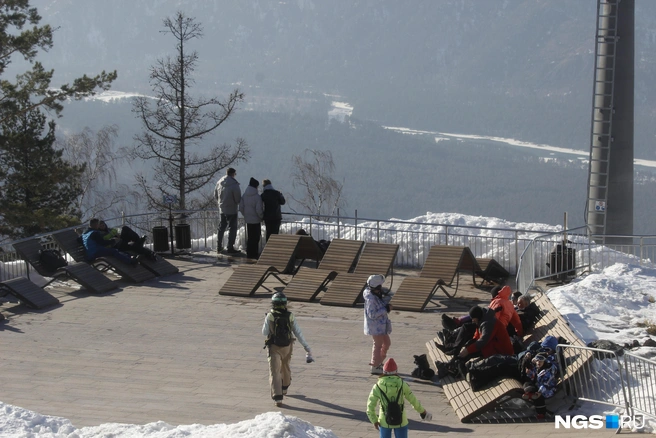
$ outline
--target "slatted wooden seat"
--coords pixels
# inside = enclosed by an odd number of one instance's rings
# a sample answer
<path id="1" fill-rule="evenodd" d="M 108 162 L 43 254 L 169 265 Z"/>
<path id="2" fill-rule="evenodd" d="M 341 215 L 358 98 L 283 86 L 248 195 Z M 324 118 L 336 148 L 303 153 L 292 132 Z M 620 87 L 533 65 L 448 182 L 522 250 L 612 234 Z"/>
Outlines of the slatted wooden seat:
<path id="1" fill-rule="evenodd" d="M 223 285 L 219 291 L 219 295 L 242 296 L 252 296 L 259 289 L 269 276 L 273 276 L 283 284 L 288 284 L 278 274 L 289 273 L 294 272 L 295 254 L 302 236 L 292 235 L 283 235 L 273 234 L 266 244 L 256 264 L 252 265 L 241 265 L 236 267 L 227 282 Z"/>
<path id="2" fill-rule="evenodd" d="M 287 286 L 285 287 L 284 293 L 289 301 L 313 301 L 320 292 L 326 287 L 327 283 L 331 281 L 336 277 L 338 273 L 347 273 L 351 271 L 364 244 L 362 241 L 339 239 L 333 239 L 330 244 L 320 263 L 318 268 L 301 267 Z"/>
<path id="3" fill-rule="evenodd" d="M 179 272 L 179 268 L 171 263 L 160 255 L 159 254 L 155 260 L 151 259 L 147 257 L 144 257 L 139 260 L 139 264 L 157 276 L 161 277 L 174 274 Z"/>
<path id="4" fill-rule="evenodd" d="M 321 298 L 319 303 L 326 305 L 353 307 L 361 299 L 368 277 L 373 274 L 380 274 L 387 277 L 391 270 L 399 248 L 399 244 L 371 243 L 366 243 L 357 262 L 356 266 L 353 273 L 338 273 L 337 277 L 331 282 L 330 286 Z"/>
<path id="5" fill-rule="evenodd" d="M 108 278 L 98 271 L 85 263 L 79 262 L 70 263 L 66 266 L 59 268 L 53 272 L 49 271 L 40 261 L 40 252 L 43 248 L 39 240 L 35 239 L 30 239 L 12 244 L 14 248 L 21 258 L 40 275 L 52 279 L 48 284 L 53 281 L 64 278 L 72 280 L 79 284 L 91 293 L 104 293 L 118 288 L 118 286 Z"/>
<path id="6" fill-rule="evenodd" d="M 318 267 L 323 257 L 323 252 L 315 240 L 310 236 L 300 236 L 301 238 L 299 245 L 297 248 L 295 256 L 296 258 L 299 269 L 305 260 L 312 260 L 316 262 L 316 267 Z"/>
<path id="7" fill-rule="evenodd" d="M 478 264 L 470 249 L 464 246 L 434 245 L 430 250 L 418 278 L 414 277 L 406 277 L 392 297 L 391 303 L 396 310 L 423 311 L 437 290 L 441 290 L 450 299 L 456 295 L 459 283 L 460 272 L 466 272 L 471 273 L 473 277 L 475 271 L 479 270 Z M 447 291 L 447 287 L 455 289 L 452 295 Z"/>
<path id="8" fill-rule="evenodd" d="M 19 277 L 1 282 L 0 283 L 0 290 L 4 295 L 9 294 L 14 296 L 22 303 L 29 307 L 37 309 L 45 308 L 59 304 L 59 300 L 48 292 L 25 277 Z"/>
<path id="9" fill-rule="evenodd" d="M 482 280 L 479 286 L 485 283 L 490 283 L 503 284 L 510 274 L 499 262 L 492 258 L 475 258 L 478 264 L 478 268 L 475 272 L 475 276 L 481 277 Z M 475 280 L 474 283 L 476 285 Z"/>
<path id="10" fill-rule="evenodd" d="M 89 263 L 86 258 L 86 251 L 84 246 L 78 239 L 78 234 L 73 230 L 61 230 L 51 235 L 60 248 L 70 256 L 78 263 L 86 263 L 102 272 L 112 270 L 125 280 L 135 283 L 139 283 L 145 281 L 155 278 L 156 274 L 139 264 L 134 265 L 123 262 L 113 257 L 99 257 Z"/>
<path id="11" fill-rule="evenodd" d="M 468 382 L 464 379 L 451 376 L 446 376 L 440 379 L 446 396 L 454 410 L 462 422 L 470 422 L 494 409 L 498 415 L 510 421 L 517 420 L 517 413 L 513 411 L 506 412 L 505 418 L 502 405 L 513 398 L 520 398 L 524 391 L 521 382 L 511 378 L 501 378 L 491 382 L 478 391 L 473 392 Z M 524 337 L 525 346 L 532 341 L 541 341 L 548 335 L 565 338 L 571 345 L 586 346 L 572 330 L 567 322 L 553 305 L 544 293 L 534 301 L 540 310 L 540 316 L 533 330 Z M 586 350 L 578 350 L 575 355 L 566 359 L 564 376 L 559 383 L 561 389 L 567 389 L 568 380 L 592 358 L 592 353 Z M 430 357 L 433 361 L 448 362 L 451 358 L 435 347 L 436 338 L 426 343 Z M 527 412 L 533 412 L 532 408 L 527 406 Z"/>

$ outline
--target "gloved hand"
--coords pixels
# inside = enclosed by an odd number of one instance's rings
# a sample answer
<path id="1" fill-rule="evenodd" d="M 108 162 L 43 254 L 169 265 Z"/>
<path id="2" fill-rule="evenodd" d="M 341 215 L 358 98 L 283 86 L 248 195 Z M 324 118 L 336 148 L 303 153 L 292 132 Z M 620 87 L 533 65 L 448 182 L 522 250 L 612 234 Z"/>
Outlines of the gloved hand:
<path id="1" fill-rule="evenodd" d="M 306 363 L 310 363 L 314 362 L 314 360 L 311 354 L 312 353 L 308 351 L 306 354 Z"/>
<path id="2" fill-rule="evenodd" d="M 432 414 L 424 410 L 424 412 L 420 414 L 421 419 L 427 421 L 431 421 L 432 419 Z"/>

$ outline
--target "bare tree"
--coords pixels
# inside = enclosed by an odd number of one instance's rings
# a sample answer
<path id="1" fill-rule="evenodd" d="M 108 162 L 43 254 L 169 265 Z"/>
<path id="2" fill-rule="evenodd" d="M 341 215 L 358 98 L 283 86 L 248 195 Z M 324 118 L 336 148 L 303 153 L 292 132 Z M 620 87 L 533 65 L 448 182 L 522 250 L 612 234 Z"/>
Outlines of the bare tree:
<path id="1" fill-rule="evenodd" d="M 62 139 L 58 138 L 56 142 L 58 149 L 62 149 L 67 160 L 76 165 L 86 165 L 81 178 L 81 192 L 76 202 L 76 207 L 80 211 L 82 220 L 102 214 L 106 215 L 117 216 L 136 200 L 135 193 L 131 193 L 127 184 L 118 184 L 117 167 L 127 162 L 127 154 L 125 150 L 118 149 L 115 144 L 119 129 L 117 125 L 108 125 L 94 133 L 90 128 L 86 128 L 80 133 L 66 136 Z"/>
<path id="2" fill-rule="evenodd" d="M 187 199 L 187 195 L 203 188 L 212 181 L 220 170 L 249 157 L 249 150 L 245 141 L 239 137 L 234 146 L 227 144 L 211 146 L 200 141 L 207 135 L 211 133 L 229 118 L 244 99 L 243 94 L 236 88 L 225 101 L 215 98 L 193 99 L 188 92 L 194 84 L 192 74 L 196 67 L 198 56 L 196 51 L 187 52 L 187 43 L 203 36 L 202 26 L 194 19 L 186 17 L 183 12 L 177 12 L 173 19 L 165 18 L 163 33 L 172 35 L 177 40 L 175 57 L 160 58 L 150 70 L 150 81 L 156 98 L 151 109 L 151 97 L 140 97 L 135 100 L 133 110 L 144 126 L 144 133 L 135 136 L 136 144 L 132 150 L 133 156 L 146 160 L 154 160 L 152 182 L 143 174 L 137 174 L 137 180 L 147 198 L 150 208 L 163 208 L 162 195 L 178 195 L 178 209 L 195 208 L 204 208 L 213 200 L 209 196 Z M 210 151 L 200 155 L 201 151 Z"/>
<path id="3" fill-rule="evenodd" d="M 320 217 L 334 215 L 338 208 L 344 207 L 346 203 L 342 196 L 343 184 L 333 178 L 335 165 L 330 151 L 325 151 L 306 149 L 303 155 L 293 156 L 292 185 L 295 189 L 300 189 L 301 195 L 297 197 L 291 195 L 292 199 L 308 212 Z"/>

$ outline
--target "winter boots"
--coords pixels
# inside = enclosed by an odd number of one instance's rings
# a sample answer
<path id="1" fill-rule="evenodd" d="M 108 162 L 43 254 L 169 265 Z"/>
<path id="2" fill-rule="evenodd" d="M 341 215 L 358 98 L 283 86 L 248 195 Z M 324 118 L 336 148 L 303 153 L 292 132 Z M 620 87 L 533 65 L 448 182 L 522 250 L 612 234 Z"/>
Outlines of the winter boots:
<path id="1" fill-rule="evenodd" d="M 376 366 L 371 366 L 371 374 L 374 375 L 382 375 L 383 373 L 383 364 L 381 363 L 380 365 Z"/>

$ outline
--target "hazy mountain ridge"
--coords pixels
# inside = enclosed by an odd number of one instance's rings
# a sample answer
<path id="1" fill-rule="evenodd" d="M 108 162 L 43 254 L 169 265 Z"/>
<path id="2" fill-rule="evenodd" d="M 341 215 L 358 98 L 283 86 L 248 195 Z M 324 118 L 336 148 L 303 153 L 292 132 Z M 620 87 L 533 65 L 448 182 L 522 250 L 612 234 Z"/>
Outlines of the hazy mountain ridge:
<path id="1" fill-rule="evenodd" d="M 292 156 L 302 154 L 306 148 L 331 150 L 336 164 L 336 178 L 344 181 L 344 191 L 348 204 L 342 211 L 342 215 L 354 216 L 356 208 L 359 217 L 408 219 L 431 212 L 458 212 L 464 214 L 496 217 L 518 222 L 533 222 L 561 224 L 563 212 L 568 211 L 570 226 L 582 225 L 587 183 L 587 166 L 580 160 L 539 150 L 501 146 L 485 140 L 447 140 L 435 142 L 433 135 L 405 135 L 383 128 L 375 123 L 353 119 L 348 123 L 329 121 L 325 112 L 321 116 L 302 113 L 239 111 L 209 142 L 230 142 L 239 136 L 246 137 L 252 152 L 250 160 L 237 166 L 243 188 L 251 176 L 261 180 L 268 177 L 288 198 L 293 192 L 291 177 Z M 58 122 L 59 129 L 75 132 L 88 126 L 95 130 L 110 122 L 122 126 L 117 147 L 132 145 L 132 136 L 142 128 L 130 112 L 130 99 L 106 103 L 98 101 L 69 103 L 65 111 L 66 116 Z M 656 213 L 654 173 L 646 171 L 636 176 L 635 197 L 635 234 L 656 234 L 652 218 Z M 149 168 L 124 166 L 118 178 L 127 184 L 135 171 Z"/>
<path id="2" fill-rule="evenodd" d="M 540 152 L 495 146 L 477 141 L 447 141 L 436 143 L 431 137 L 411 137 L 384 130 L 381 124 L 418 129 L 497 136 L 588 150 L 596 0 L 506 0 L 502 2 L 467 0 L 416 0 L 402 4 L 391 0 L 271 1 L 114 0 L 110 3 L 95 0 L 32 0 L 47 22 L 58 27 L 54 50 L 38 58 L 63 81 L 115 67 L 120 74 L 114 90 L 151 94 L 147 73 L 156 58 L 173 53 L 174 40 L 161 32 L 163 19 L 181 9 L 204 24 L 205 37 L 189 46 L 200 54 L 193 94 L 224 95 L 238 85 L 246 94 L 245 106 L 208 144 L 244 137 L 252 148 L 252 160 L 238 167 L 243 184 L 251 176 L 272 178 L 276 187 L 290 194 L 291 157 L 307 148 L 331 149 L 350 204 L 343 213 L 363 216 L 412 218 L 430 211 L 449 211 L 521 221 L 560 224 L 564 210 L 570 214 L 570 226 L 582 224 L 587 178 L 585 166 L 563 160 L 545 163 Z M 656 2 L 636 1 L 636 158 L 656 159 L 653 79 L 656 69 Z M 127 102 L 110 104 L 88 102 L 70 105 L 58 122 L 61 129 L 76 130 L 116 123 L 121 127 L 120 147 L 132 144 L 132 135 L 139 129 Z M 635 233 L 656 233 L 654 226 L 656 184 L 647 176 L 636 186 Z M 345 101 L 355 107 L 349 124 L 330 122 L 326 116 L 332 99 Z M 124 168 L 122 174 L 130 176 L 135 170 Z"/>
<path id="3" fill-rule="evenodd" d="M 300 0 L 276 2 L 255 0 L 239 1 L 146 0 L 137 2 L 124 0 L 75 2 L 71 0 L 34 0 L 46 21 L 60 27 L 47 63 L 64 77 L 105 68 L 119 70 L 118 90 L 148 92 L 148 69 L 156 57 L 172 52 L 172 39 L 160 33 L 162 19 L 180 9 L 202 21 L 206 36 L 192 46 L 201 54 L 197 80 L 198 90 L 227 92 L 238 83 L 247 93 L 247 98 L 283 96 L 297 90 L 339 94 L 354 105 L 354 117 L 422 129 L 480 133 L 579 148 L 589 143 L 589 134 L 596 7 L 596 0 L 520 0 L 490 1 L 464 0 L 417 0 L 404 3 L 388 0 L 337 1 Z M 651 80 L 656 74 L 656 2 L 636 0 L 636 156 L 655 159 L 656 128 L 653 124 L 655 91 Z"/>

